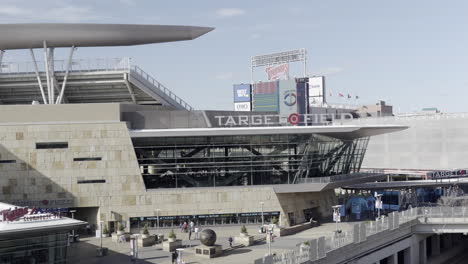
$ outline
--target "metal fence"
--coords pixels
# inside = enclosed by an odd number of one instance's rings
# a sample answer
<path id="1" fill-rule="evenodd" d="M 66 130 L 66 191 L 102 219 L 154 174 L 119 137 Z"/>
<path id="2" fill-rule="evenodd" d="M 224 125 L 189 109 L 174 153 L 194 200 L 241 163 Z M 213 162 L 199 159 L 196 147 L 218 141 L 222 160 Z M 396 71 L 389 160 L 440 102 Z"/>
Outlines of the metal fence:
<path id="1" fill-rule="evenodd" d="M 438 207 L 425 207 L 411 208 L 405 211 L 399 212 L 393 212 L 374 221 L 370 221 L 354 224 L 351 231 L 339 233 L 333 232 L 328 236 L 315 239 L 297 245 L 295 249 L 273 256 L 256 260 L 255 264 L 291 264 L 311 262 L 326 257 L 326 254 L 351 244 L 364 242 L 369 236 L 377 235 L 382 232 L 398 229 L 400 225 L 408 223 L 412 221 L 412 225 L 421 224 L 430 224 L 434 222 L 440 224 L 460 223 L 461 222 L 468 223 L 468 207 L 452 207 L 440 206 Z"/>
<path id="2" fill-rule="evenodd" d="M 78 59 L 72 60 L 71 67 L 71 72 L 81 72 L 104 71 L 115 71 L 130 70 L 131 60 L 128 56 L 123 58 L 105 58 L 83 59 Z M 0 67 L 0 73 L 3 75 L 7 75 L 30 74 L 35 72 L 34 63 L 32 62 L 3 62 Z M 68 60 L 54 60 L 54 72 L 66 72 L 68 65 Z M 45 69 L 44 61 L 37 61 L 38 71 L 44 73 Z"/>

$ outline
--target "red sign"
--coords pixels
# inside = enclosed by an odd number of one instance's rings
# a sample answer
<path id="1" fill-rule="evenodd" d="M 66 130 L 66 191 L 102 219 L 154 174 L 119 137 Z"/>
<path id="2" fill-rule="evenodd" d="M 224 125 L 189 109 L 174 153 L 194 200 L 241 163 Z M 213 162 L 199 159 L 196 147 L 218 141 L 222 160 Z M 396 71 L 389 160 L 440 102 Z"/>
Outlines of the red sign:
<path id="1" fill-rule="evenodd" d="M 3 216 L 3 221 L 12 221 L 16 220 L 25 215 L 28 214 L 28 208 L 20 208 L 14 207 L 16 208 L 12 210 L 11 208 L 6 210 L 1 211 L 0 214 L 4 215 Z"/>
<path id="2" fill-rule="evenodd" d="M 268 76 L 268 80 L 276 80 L 280 78 L 282 76 L 287 76 L 289 72 L 289 65 L 287 64 L 280 64 L 282 65 L 275 66 L 271 66 L 266 68 L 265 70 Z"/>
<path id="3" fill-rule="evenodd" d="M 295 125 L 299 124 L 300 120 L 300 118 L 298 114 L 294 113 L 293 112 L 290 116 L 289 114 L 288 121 L 291 125 Z"/>

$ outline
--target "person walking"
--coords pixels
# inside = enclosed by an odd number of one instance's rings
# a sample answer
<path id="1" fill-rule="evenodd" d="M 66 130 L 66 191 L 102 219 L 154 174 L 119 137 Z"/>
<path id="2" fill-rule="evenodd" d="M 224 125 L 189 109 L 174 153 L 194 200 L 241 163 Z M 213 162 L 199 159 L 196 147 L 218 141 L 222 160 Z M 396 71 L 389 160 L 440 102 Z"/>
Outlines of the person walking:
<path id="1" fill-rule="evenodd" d="M 194 228 L 195 224 L 192 219 L 189 224 L 191 230 L 194 231 Z"/>
<path id="2" fill-rule="evenodd" d="M 188 229 L 187 231 L 188 226 L 187 222 L 184 222 L 183 227 L 184 232 L 187 233 Z"/>
<path id="3" fill-rule="evenodd" d="M 195 240 L 199 239 L 198 235 L 199 231 L 199 229 L 200 228 L 196 227 L 194 228 L 195 236 L 194 240 L 195 238 Z"/>
<path id="4" fill-rule="evenodd" d="M 175 251 L 173 252 L 172 253 L 172 264 L 175 264 L 177 260 L 178 255 L 176 251 Z"/>
<path id="5" fill-rule="evenodd" d="M 233 238 L 231 237 L 228 238 L 229 246 L 232 247 Z"/>
<path id="6" fill-rule="evenodd" d="M 190 239 L 188 240 L 191 240 L 192 230 L 190 227 L 188 232 L 189 232 L 188 238 Z"/>

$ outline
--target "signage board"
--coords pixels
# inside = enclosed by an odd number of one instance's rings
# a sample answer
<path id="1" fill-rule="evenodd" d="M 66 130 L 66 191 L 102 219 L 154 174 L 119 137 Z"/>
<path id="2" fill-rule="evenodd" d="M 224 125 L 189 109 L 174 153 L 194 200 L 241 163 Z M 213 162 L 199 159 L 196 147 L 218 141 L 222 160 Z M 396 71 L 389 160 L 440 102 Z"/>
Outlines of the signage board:
<path id="1" fill-rule="evenodd" d="M 341 215 L 340 210 L 336 210 L 335 212 L 334 210 L 333 217 L 333 221 L 336 222 L 341 222 Z"/>
<path id="2" fill-rule="evenodd" d="M 277 80 L 282 78 L 287 79 L 289 75 L 289 64 L 285 63 L 277 66 L 272 66 L 265 68 L 265 73 L 266 71 L 267 75 L 268 80 Z"/>
<path id="3" fill-rule="evenodd" d="M 463 169 L 458 169 L 460 170 L 455 170 L 437 171 L 427 172 L 426 176 L 430 179 L 440 179 L 455 178 L 465 176 L 467 176 L 467 170 Z"/>
<path id="4" fill-rule="evenodd" d="M 313 106 L 322 105 L 327 102 L 326 101 L 325 80 L 325 76 L 316 76 L 318 77 L 313 77 L 309 78 L 308 85 L 309 83 L 309 105 Z"/>
<path id="5" fill-rule="evenodd" d="M 235 102 L 234 105 L 234 111 L 251 111 L 251 103 L 249 102 Z"/>
<path id="6" fill-rule="evenodd" d="M 298 101 L 296 87 L 296 80 L 281 80 L 278 82 L 279 90 L 279 111 L 280 115 L 283 119 L 284 122 L 286 119 L 293 114 L 297 114 L 298 108 L 297 103 Z"/>
<path id="7" fill-rule="evenodd" d="M 246 126 L 246 127 L 253 126 L 271 126 L 278 125 L 276 126 L 287 125 L 287 126 L 294 125 L 301 125 L 299 124 L 307 125 L 325 123 L 330 122 L 334 122 L 334 120 L 340 120 L 351 119 L 353 118 L 352 114 L 348 113 L 334 114 L 301 114 L 293 113 L 288 116 L 274 115 L 256 115 L 218 116 L 214 116 L 215 121 L 217 126 L 221 127 Z"/>
<path id="8" fill-rule="evenodd" d="M 251 88 L 250 84 L 238 84 L 233 86 L 234 98 L 234 102 L 251 102 Z"/>

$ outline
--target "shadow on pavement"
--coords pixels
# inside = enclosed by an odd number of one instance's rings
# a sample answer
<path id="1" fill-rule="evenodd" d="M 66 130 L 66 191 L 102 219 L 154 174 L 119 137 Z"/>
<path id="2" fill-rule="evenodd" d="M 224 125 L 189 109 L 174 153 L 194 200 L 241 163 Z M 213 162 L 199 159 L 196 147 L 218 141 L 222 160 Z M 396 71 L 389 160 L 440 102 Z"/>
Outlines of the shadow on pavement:
<path id="1" fill-rule="evenodd" d="M 74 264 L 106 264 L 110 263 L 114 264 L 125 263 L 131 263 L 130 252 L 130 248 L 127 255 L 123 253 L 115 251 L 109 249 L 107 256 L 101 257 L 97 257 L 97 249 L 100 247 L 90 243 L 84 238 L 79 242 L 71 244 L 68 250 L 68 256 L 67 263 Z M 146 259 L 139 259 L 138 262 L 140 264 L 149 264 L 153 262 L 144 261 Z M 167 258 L 167 256 L 160 256 L 154 258 Z M 152 257 L 147 259 L 153 259 Z"/>
<path id="2" fill-rule="evenodd" d="M 232 255 L 239 254 L 247 253 L 253 251 L 250 249 L 245 249 L 241 248 L 243 249 L 233 249 L 235 250 L 224 251 L 222 257 L 223 255 L 223 257 Z"/>

